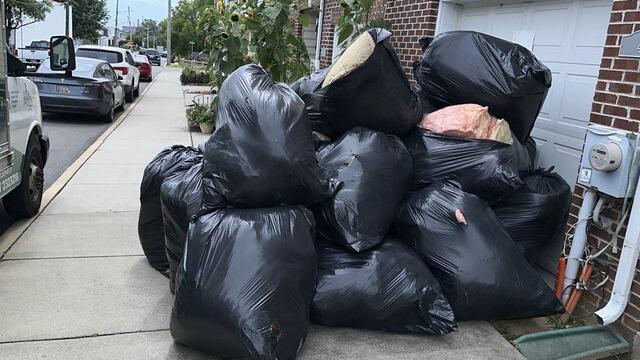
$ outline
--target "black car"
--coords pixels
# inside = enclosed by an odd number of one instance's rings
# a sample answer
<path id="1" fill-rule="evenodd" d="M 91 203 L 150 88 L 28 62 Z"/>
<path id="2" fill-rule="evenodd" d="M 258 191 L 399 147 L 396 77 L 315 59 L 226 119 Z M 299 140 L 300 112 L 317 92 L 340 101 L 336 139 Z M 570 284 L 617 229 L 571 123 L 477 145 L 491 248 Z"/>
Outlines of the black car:
<path id="1" fill-rule="evenodd" d="M 150 63 L 153 65 L 161 66 L 161 57 L 158 51 L 153 49 L 147 49 L 144 53 L 144 55 L 148 58 Z"/>
<path id="2" fill-rule="evenodd" d="M 27 76 L 38 86 L 42 111 L 47 112 L 85 114 L 99 117 L 105 121 L 113 122 L 115 110 L 122 110 L 125 103 L 125 92 L 121 77 L 117 75 L 109 63 L 101 60 L 76 57 L 76 68 L 69 77 L 63 72 L 51 71 L 48 59 L 44 61 L 35 74 Z"/>

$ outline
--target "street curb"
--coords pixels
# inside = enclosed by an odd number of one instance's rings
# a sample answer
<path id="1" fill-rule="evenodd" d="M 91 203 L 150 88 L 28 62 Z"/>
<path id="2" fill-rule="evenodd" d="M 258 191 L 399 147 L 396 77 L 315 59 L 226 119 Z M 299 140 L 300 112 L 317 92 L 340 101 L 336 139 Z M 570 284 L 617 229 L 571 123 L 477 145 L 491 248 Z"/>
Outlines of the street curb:
<path id="1" fill-rule="evenodd" d="M 128 116 L 153 86 L 155 82 L 156 75 L 153 80 L 130 106 L 119 116 L 117 120 L 98 137 L 60 176 L 44 193 L 39 213 L 28 219 L 16 220 L 0 237 L 0 260 L 2 260 L 6 254 L 11 248 L 42 213 L 51 202 L 64 188 L 77 172 L 89 159 L 115 130 Z"/>

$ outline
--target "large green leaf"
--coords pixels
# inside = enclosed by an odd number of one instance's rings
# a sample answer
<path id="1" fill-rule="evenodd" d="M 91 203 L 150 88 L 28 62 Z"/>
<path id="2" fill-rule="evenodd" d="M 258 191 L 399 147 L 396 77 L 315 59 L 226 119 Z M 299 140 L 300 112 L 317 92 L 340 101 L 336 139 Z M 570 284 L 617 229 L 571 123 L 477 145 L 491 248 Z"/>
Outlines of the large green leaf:
<path id="1" fill-rule="evenodd" d="M 266 7 L 263 11 L 263 14 L 272 20 L 275 20 L 283 11 L 282 7 L 281 6 L 273 5 L 275 6 L 270 6 Z"/>

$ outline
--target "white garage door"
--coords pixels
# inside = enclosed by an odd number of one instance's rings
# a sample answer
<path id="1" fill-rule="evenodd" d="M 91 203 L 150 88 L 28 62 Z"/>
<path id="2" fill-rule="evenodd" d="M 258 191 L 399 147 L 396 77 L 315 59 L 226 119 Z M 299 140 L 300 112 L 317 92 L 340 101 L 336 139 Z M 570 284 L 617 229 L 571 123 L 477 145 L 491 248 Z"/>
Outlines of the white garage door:
<path id="1" fill-rule="evenodd" d="M 611 8 L 611 0 L 598 0 L 584 1 L 574 0 L 570 1 L 536 2 L 504 5 L 489 5 L 487 1 L 465 1 L 461 4 L 443 8 L 438 31 L 445 31 L 457 29 L 478 31 L 516 42 L 530 49 L 553 72 L 553 83 L 532 134 L 538 145 L 539 156 L 538 165 L 546 167 L 554 166 L 571 186 L 575 184 L 586 128 L 589 119 Z"/>

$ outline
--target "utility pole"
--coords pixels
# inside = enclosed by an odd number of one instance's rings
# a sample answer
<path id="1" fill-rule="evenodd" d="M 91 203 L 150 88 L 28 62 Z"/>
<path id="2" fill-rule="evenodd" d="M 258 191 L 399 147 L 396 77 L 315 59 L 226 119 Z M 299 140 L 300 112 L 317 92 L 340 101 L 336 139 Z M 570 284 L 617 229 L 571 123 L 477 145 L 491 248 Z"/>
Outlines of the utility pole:
<path id="1" fill-rule="evenodd" d="M 172 8 L 171 4 L 171 0 L 168 0 L 168 8 L 167 29 L 167 65 L 171 64 L 171 55 L 172 51 L 171 46 L 171 31 L 172 33 L 171 20 L 172 15 L 171 12 Z"/>
<path id="2" fill-rule="evenodd" d="M 70 36 L 70 19 L 69 2 L 67 1 L 64 2 L 65 18 L 65 36 Z"/>
<path id="3" fill-rule="evenodd" d="M 133 33 L 131 25 L 130 8 L 128 5 L 128 19 L 129 29 L 130 37 L 130 41 L 133 42 Z"/>
<path id="4" fill-rule="evenodd" d="M 148 48 L 150 47 L 149 44 L 150 46 L 149 39 L 149 28 L 148 24 L 149 26 L 148 22 L 146 26 L 146 46 L 144 47 Z"/>
<path id="5" fill-rule="evenodd" d="M 115 25 L 114 38 L 114 42 L 113 46 L 118 46 L 118 18 L 119 4 L 119 0 L 116 0 L 116 8 Z"/>

